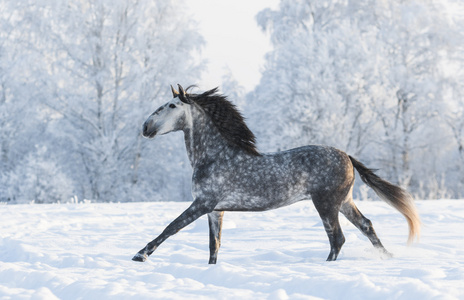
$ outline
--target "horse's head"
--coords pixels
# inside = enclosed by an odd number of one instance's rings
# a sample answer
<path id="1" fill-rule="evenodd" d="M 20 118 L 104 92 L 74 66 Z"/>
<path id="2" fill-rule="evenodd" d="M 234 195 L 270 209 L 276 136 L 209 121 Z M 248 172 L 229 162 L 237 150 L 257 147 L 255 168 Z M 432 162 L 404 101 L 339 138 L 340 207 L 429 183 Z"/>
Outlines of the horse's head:
<path id="1" fill-rule="evenodd" d="M 173 94 L 173 99 L 160 107 L 153 113 L 149 117 L 145 122 L 143 126 L 143 136 L 149 138 L 153 138 L 157 135 L 165 134 L 170 132 L 184 129 L 187 119 L 187 111 L 192 103 L 182 86 L 178 85 L 180 91 L 176 91 L 171 85 L 171 89 Z"/>

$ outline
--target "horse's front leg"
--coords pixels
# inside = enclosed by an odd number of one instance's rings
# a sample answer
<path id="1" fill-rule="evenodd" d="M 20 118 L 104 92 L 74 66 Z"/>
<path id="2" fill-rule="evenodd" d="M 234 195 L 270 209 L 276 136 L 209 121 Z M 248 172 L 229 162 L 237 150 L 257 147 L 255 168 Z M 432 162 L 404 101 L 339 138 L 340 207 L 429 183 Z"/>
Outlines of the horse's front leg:
<path id="1" fill-rule="evenodd" d="M 162 243 L 169 237 L 173 235 L 203 215 L 212 211 L 213 209 L 208 206 L 200 201 L 195 200 L 190 207 L 185 210 L 182 214 L 169 224 L 161 234 L 156 238 L 150 242 L 133 257 L 132 260 L 137 261 L 143 262 L 155 251 L 158 246 Z"/>
<path id="2" fill-rule="evenodd" d="M 210 237 L 209 238 L 210 256 L 209 260 L 209 264 L 216 264 L 217 256 L 220 246 L 222 223 L 224 212 L 222 211 L 214 211 L 208 214 L 209 230 Z"/>

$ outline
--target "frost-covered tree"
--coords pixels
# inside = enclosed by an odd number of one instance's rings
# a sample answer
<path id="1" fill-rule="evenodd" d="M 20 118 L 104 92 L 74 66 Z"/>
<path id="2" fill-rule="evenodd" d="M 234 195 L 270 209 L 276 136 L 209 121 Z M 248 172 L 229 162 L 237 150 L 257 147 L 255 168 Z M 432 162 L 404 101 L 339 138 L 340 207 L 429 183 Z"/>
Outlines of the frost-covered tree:
<path id="1" fill-rule="evenodd" d="M 37 68 L 33 67 L 40 64 L 37 53 L 31 49 L 23 47 L 22 42 L 31 38 L 30 32 L 23 30 L 26 23 L 24 19 L 2 1 L 0 5 L 0 201 L 8 201 L 5 191 L 9 187 L 7 182 L 11 182 L 6 174 L 11 174 L 31 151 L 35 151 L 34 145 L 41 142 L 41 136 L 47 126 L 47 116 L 39 110 L 39 106 L 36 96 L 40 86 L 40 81 L 37 81 Z"/>
<path id="2" fill-rule="evenodd" d="M 451 11 L 443 4 L 432 1 L 296 1 L 282 0 L 277 11 L 266 9 L 257 16 L 258 24 L 270 34 L 273 50 L 266 56 L 266 64 L 260 84 L 248 97 L 249 108 L 254 110 L 254 119 L 259 119 L 259 123 L 252 125 L 258 133 L 259 140 L 264 148 L 278 150 L 313 143 L 328 144 L 340 148 L 370 164 L 381 168 L 388 178 L 410 188 L 413 192 L 436 196 L 441 193 L 437 189 L 457 191 L 456 181 L 446 175 L 449 166 L 453 162 L 449 158 L 452 131 L 459 137 L 459 126 L 449 129 L 439 116 L 447 115 L 448 121 L 457 119 L 456 113 L 450 114 L 447 95 L 459 93 L 458 84 L 451 84 L 449 66 L 462 69 L 463 61 L 455 58 L 464 41 L 459 25 L 463 23 L 462 16 Z M 443 184 L 443 177 L 450 181 Z M 447 123 L 459 124 L 453 120 Z"/>
<path id="3" fill-rule="evenodd" d="M 56 160 L 49 157 L 51 155 L 44 146 L 35 151 L 31 151 L 21 162 L 16 165 L 15 169 L 2 174 L 4 184 L 4 188 L 0 193 L 1 198 L 13 203 L 47 203 L 66 202 L 70 200 L 73 195 L 72 187 L 73 183 L 67 175 L 61 169 Z"/>
<path id="4" fill-rule="evenodd" d="M 53 34 L 54 51 L 64 53 L 64 59 L 53 63 L 56 67 L 58 75 L 62 74 L 78 84 L 73 88 L 55 86 L 56 94 L 60 101 L 49 104 L 69 120 L 68 124 L 73 132 L 72 143 L 81 156 L 91 188 L 89 197 L 104 201 L 123 200 L 122 196 L 137 200 L 131 192 L 140 188 L 149 189 L 150 176 L 164 178 L 169 164 L 181 165 L 183 160 L 177 158 L 179 152 L 168 148 L 164 145 L 156 155 L 148 156 L 154 152 L 143 149 L 144 144 L 139 133 L 141 124 L 153 107 L 169 97 L 168 83 L 183 81 L 190 81 L 198 75 L 199 69 L 191 63 L 193 51 L 198 49 L 202 42 L 192 25 L 172 2 L 160 1 L 118 1 L 85 1 L 68 9 L 64 19 L 60 19 L 61 15 L 50 18 L 62 24 Z M 142 161 L 159 158 L 165 153 L 174 152 L 174 160 L 165 160 L 165 167 L 159 164 L 148 164 L 158 168 L 157 172 L 140 168 Z M 52 23 L 49 30 L 53 30 Z"/>
<path id="5" fill-rule="evenodd" d="M 368 46 L 374 37 L 359 31 L 348 12 L 345 3 L 334 1 L 330 6 L 326 2 L 290 1 L 282 1 L 278 11 L 264 10 L 258 16 L 258 23 L 266 30 L 270 32 L 274 50 L 267 55 L 267 64 L 260 84 L 248 100 L 263 106 L 263 111 L 257 114 L 260 119 L 268 120 L 269 124 L 262 127 L 276 135 L 277 140 L 271 140 L 265 147 L 281 149 L 311 143 L 326 143 L 350 150 L 354 153 L 359 153 L 365 145 L 360 142 L 367 132 L 363 128 L 370 126 L 372 114 L 363 104 L 368 96 L 368 89 L 375 78 L 366 75 L 376 73 L 365 58 L 373 55 Z M 275 122 L 276 116 L 280 116 L 279 122 Z"/>
<path id="6" fill-rule="evenodd" d="M 19 40 L 18 36 L 9 37 L 37 54 L 40 64 L 36 66 L 35 83 L 41 87 L 35 94 L 35 100 L 43 105 L 40 110 L 46 113 L 48 137 L 41 142 L 47 145 L 47 151 L 54 152 L 60 166 L 76 184 L 74 191 L 82 198 L 88 198 L 100 201 L 140 201 L 166 199 L 182 199 L 188 186 L 182 176 L 188 178 L 187 161 L 182 149 L 173 148 L 170 141 L 176 137 L 162 138 L 155 144 L 149 144 L 140 137 L 140 129 L 144 120 L 156 107 L 170 98 L 169 84 L 191 82 L 200 75 L 201 66 L 194 63 L 193 55 L 201 48 L 203 41 L 195 28 L 195 24 L 187 15 L 181 1 L 134 1 L 80 0 L 71 2 L 65 1 L 22 1 L 5 5 L 12 14 L 23 21 L 20 29 L 29 33 L 31 39 Z M 175 176 L 172 186 L 164 182 Z"/>
<path id="7" fill-rule="evenodd" d="M 443 11 L 443 7 L 438 4 L 426 1 L 418 2 L 411 1 L 402 3 L 386 4 L 382 10 L 378 10 L 378 19 L 379 61 L 384 67 L 380 73 L 385 93 L 388 97 L 383 97 L 376 102 L 376 111 L 384 129 L 383 139 L 384 147 L 389 153 L 382 152 L 390 158 L 387 166 L 394 170 L 394 179 L 407 187 L 410 183 L 418 185 L 419 175 L 412 182 L 414 171 L 413 164 L 421 161 L 413 158 L 421 157 L 421 150 L 431 147 L 439 139 L 429 137 L 440 127 L 437 117 L 440 105 L 443 101 L 443 93 L 442 86 L 446 79 L 443 74 L 442 64 L 446 57 L 442 53 L 446 53 L 449 47 L 449 40 L 455 38 L 446 33 L 451 29 L 445 17 L 441 17 L 437 12 Z"/>

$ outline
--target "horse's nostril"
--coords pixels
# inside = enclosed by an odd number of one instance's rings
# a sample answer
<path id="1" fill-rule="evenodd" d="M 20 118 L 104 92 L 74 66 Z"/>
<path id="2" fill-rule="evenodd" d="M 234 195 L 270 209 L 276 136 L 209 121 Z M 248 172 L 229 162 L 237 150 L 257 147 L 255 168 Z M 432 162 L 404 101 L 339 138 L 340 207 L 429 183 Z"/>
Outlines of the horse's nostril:
<path id="1" fill-rule="evenodd" d="M 146 135 L 147 133 L 148 127 L 146 123 L 144 123 L 143 128 L 143 135 Z"/>

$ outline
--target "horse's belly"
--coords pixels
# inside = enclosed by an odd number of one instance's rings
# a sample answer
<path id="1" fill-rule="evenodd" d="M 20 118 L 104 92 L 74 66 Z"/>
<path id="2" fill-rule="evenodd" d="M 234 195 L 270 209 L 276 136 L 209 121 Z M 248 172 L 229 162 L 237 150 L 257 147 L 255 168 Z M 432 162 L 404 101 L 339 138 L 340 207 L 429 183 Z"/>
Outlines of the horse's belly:
<path id="1" fill-rule="evenodd" d="M 239 195 L 233 195 L 225 196 L 224 199 L 217 204 L 214 210 L 219 211 L 264 211 L 274 209 L 281 207 L 287 206 L 300 201 L 305 200 L 309 200 L 311 199 L 310 195 L 302 194 L 297 195 L 293 195 L 290 197 L 273 198 Z"/>

